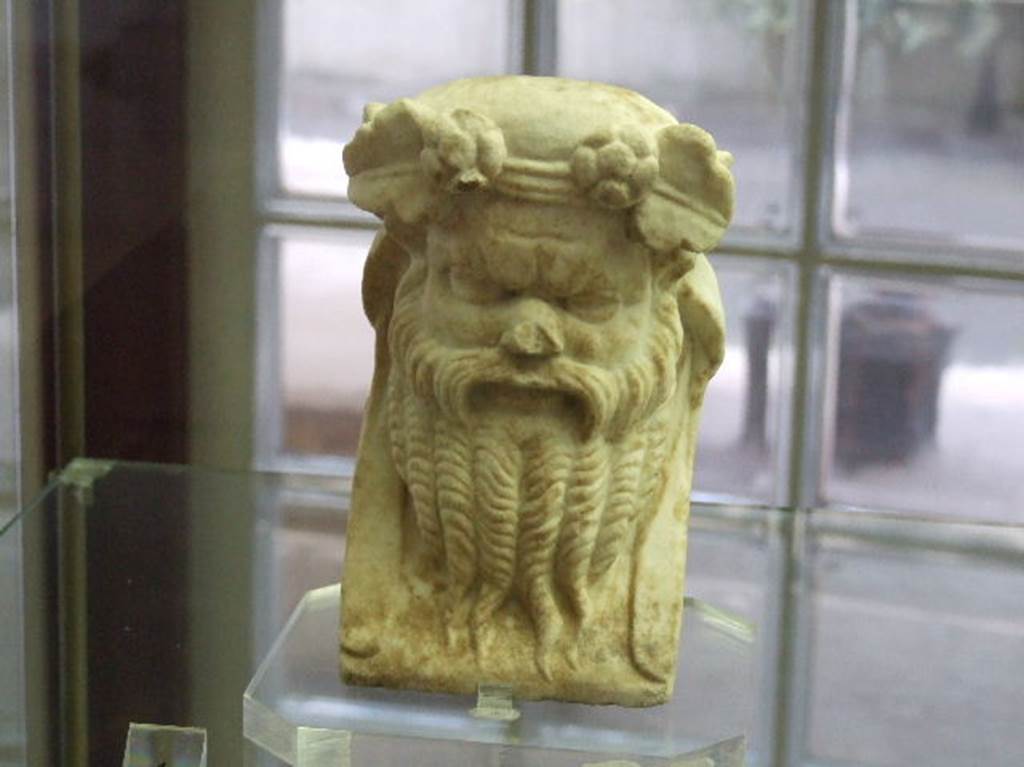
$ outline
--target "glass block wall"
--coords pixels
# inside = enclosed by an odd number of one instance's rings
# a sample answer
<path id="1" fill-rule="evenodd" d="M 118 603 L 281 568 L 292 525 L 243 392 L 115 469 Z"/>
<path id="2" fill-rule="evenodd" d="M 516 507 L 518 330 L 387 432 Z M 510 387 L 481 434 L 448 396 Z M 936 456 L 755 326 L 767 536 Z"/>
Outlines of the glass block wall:
<path id="1" fill-rule="evenodd" d="M 698 497 L 756 504 L 819 506 L 854 512 L 861 508 L 986 521 L 1023 521 L 1019 475 L 1024 465 L 1014 437 L 1024 432 L 1024 9 L 1020 2 L 880 0 L 647 0 L 627 11 L 615 0 L 455 0 L 426 4 L 286 0 L 269 5 L 259 77 L 264 109 L 260 151 L 262 235 L 260 245 L 257 450 L 260 466 L 333 470 L 353 454 L 372 367 L 372 334 L 359 305 L 360 268 L 376 223 L 346 202 L 341 152 L 368 101 L 389 101 L 458 76 L 518 72 L 603 80 L 638 89 L 685 120 L 704 126 L 736 157 L 737 208 L 733 229 L 711 259 L 718 273 L 728 318 L 726 362 L 708 391 L 695 479 Z"/>
<path id="2" fill-rule="evenodd" d="M 707 127 L 736 158 L 737 204 L 734 226 L 712 258 L 728 316 L 726 361 L 707 392 L 695 477 L 699 500 L 820 508 L 781 531 L 752 523 L 743 534 L 694 521 L 688 591 L 758 623 L 762 705 L 752 739 L 752 765 L 1021 764 L 1024 742 L 1013 718 L 1024 703 L 1017 683 L 1024 658 L 1020 535 L 998 523 L 1024 523 L 1019 435 L 1024 434 L 1024 3 L 1013 0 L 643 0 L 447 0 L 429 3 L 310 0 L 268 0 L 259 72 L 261 117 L 257 456 L 260 467 L 339 472 L 352 459 L 372 370 L 372 333 L 361 312 L 359 280 L 376 222 L 346 202 L 341 152 L 368 101 L 389 101 L 455 77 L 513 72 L 605 80 L 639 90 L 687 121 Z M 942 518 L 939 529 L 920 518 Z"/>

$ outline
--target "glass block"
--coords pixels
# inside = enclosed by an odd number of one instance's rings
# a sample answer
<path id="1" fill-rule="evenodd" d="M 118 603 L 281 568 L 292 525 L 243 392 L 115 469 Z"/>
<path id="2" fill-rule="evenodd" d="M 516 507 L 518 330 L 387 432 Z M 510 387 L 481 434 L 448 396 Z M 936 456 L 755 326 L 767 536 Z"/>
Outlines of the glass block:
<path id="1" fill-rule="evenodd" d="M 835 505 L 906 510 L 920 513 L 1000 521 L 1024 521 L 1024 487 L 1019 480 L 1024 467 L 1020 443 L 1024 422 L 1024 284 L 1013 282 L 936 280 L 870 276 L 838 272 L 828 276 L 822 409 L 824 422 L 823 449 L 810 448 L 822 459 L 818 497 L 809 499 Z"/>
<path id="2" fill-rule="evenodd" d="M 281 446 L 285 453 L 312 455 L 354 455 L 373 369 L 374 333 L 363 312 L 361 294 L 362 269 L 374 232 L 362 230 L 317 231 L 316 230 L 281 230 L 274 238 L 277 256 L 280 332 L 279 345 L 280 406 L 282 414 Z"/>
<path id="3" fill-rule="evenodd" d="M 283 43 L 278 99 L 277 153 L 280 190 L 286 194 L 344 197 L 348 183 L 342 162 L 342 150 L 361 123 L 362 109 L 367 102 L 389 102 L 404 96 L 412 96 L 431 85 L 461 77 L 503 73 L 514 67 L 511 37 L 512 14 L 509 0 L 443 0 L 427 3 L 416 0 L 394 0 L 386 4 L 365 0 L 340 3 L 333 0 L 285 0 L 281 19 Z"/>
<path id="4" fill-rule="evenodd" d="M 805 709 L 801 764 L 985 766 L 1014 767 L 1024 763 L 1024 729 L 1020 727 L 1024 696 L 1020 673 L 1024 667 L 1024 528 L 1005 528 L 828 514 L 812 516 L 808 538 L 804 614 L 807 689 L 796 692 Z"/>
<path id="5" fill-rule="evenodd" d="M 712 258 L 723 298 L 727 327 L 725 360 L 708 388 L 701 418 L 694 482 L 695 493 L 702 498 L 723 498 L 781 504 L 786 502 L 793 349 L 795 271 L 790 264 L 777 260 L 714 254 Z"/>
<path id="6" fill-rule="evenodd" d="M 798 167 L 803 147 L 801 112 L 806 16 L 809 4 L 795 0 L 768 3 L 716 2 L 709 0 L 652 0 L 643 4 L 641 12 L 623 12 L 623 4 L 614 0 L 559 0 L 557 72 L 565 76 L 611 82 L 636 90 L 669 109 L 680 121 L 696 123 L 712 132 L 721 147 L 734 153 L 738 189 L 734 229 L 792 237 L 797 229 L 800 187 Z"/>
<path id="7" fill-rule="evenodd" d="M 885 3 L 849 0 L 843 15 L 842 44 L 846 49 L 836 119 L 833 228 L 839 238 L 906 238 L 1019 247 L 1024 238 L 1021 194 L 1024 187 L 1024 90 L 1022 86 L 1024 5 L 1016 1 L 920 3 Z"/>

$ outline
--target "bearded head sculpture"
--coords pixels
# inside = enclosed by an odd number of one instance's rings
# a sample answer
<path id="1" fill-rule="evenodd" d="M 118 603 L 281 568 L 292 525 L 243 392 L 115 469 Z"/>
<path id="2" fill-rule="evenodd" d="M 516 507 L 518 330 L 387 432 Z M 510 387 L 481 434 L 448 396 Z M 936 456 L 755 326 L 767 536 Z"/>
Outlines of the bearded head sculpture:
<path id="1" fill-rule="evenodd" d="M 732 211 L 731 160 L 700 127 L 681 123 L 645 98 L 621 88 L 552 78 L 502 77 L 458 81 L 390 105 L 369 105 L 363 125 L 345 151 L 350 200 L 384 220 L 365 267 L 362 299 L 377 336 L 374 378 L 359 448 L 343 581 L 341 664 L 346 682 L 472 693 L 480 683 L 507 683 L 521 696 L 641 705 L 663 702 L 672 693 L 682 612 L 687 520 L 697 418 L 706 385 L 722 359 L 724 327 L 716 280 L 704 255 L 722 236 Z"/>

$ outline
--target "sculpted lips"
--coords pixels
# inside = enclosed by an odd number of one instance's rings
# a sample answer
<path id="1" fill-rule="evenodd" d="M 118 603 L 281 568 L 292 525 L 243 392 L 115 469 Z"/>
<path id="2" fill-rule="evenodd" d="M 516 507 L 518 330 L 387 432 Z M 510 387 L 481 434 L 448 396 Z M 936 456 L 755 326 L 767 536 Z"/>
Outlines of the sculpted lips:
<path id="1" fill-rule="evenodd" d="M 567 359 L 520 359 L 513 362 L 487 354 L 491 365 L 481 365 L 471 377 L 465 390 L 463 401 L 470 411 L 485 411 L 514 414 L 516 418 L 529 418 L 537 416 L 569 423 L 586 440 L 603 417 L 594 399 L 595 372 L 580 364 L 569 365 Z"/>

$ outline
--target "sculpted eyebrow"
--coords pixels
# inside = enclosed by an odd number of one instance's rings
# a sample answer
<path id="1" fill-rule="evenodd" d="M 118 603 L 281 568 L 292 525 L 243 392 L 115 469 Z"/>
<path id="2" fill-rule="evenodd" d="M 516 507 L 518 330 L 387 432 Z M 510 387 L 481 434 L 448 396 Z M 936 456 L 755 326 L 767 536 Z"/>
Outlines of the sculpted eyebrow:
<path id="1" fill-rule="evenodd" d="M 553 231 L 549 226 L 542 229 L 534 229 L 517 225 L 517 222 L 504 220 L 506 221 L 492 221 L 489 228 L 492 233 L 526 239 L 544 239 L 559 240 L 567 242 L 574 242 L 573 238 L 559 231 Z"/>
<path id="2" fill-rule="evenodd" d="M 522 253 L 537 254 L 544 252 L 556 255 L 567 255 L 572 258 L 582 259 L 586 257 L 586 248 L 577 241 L 560 234 L 527 234 L 504 228 L 500 230 L 489 232 L 485 240 L 487 248 L 517 251 Z"/>

